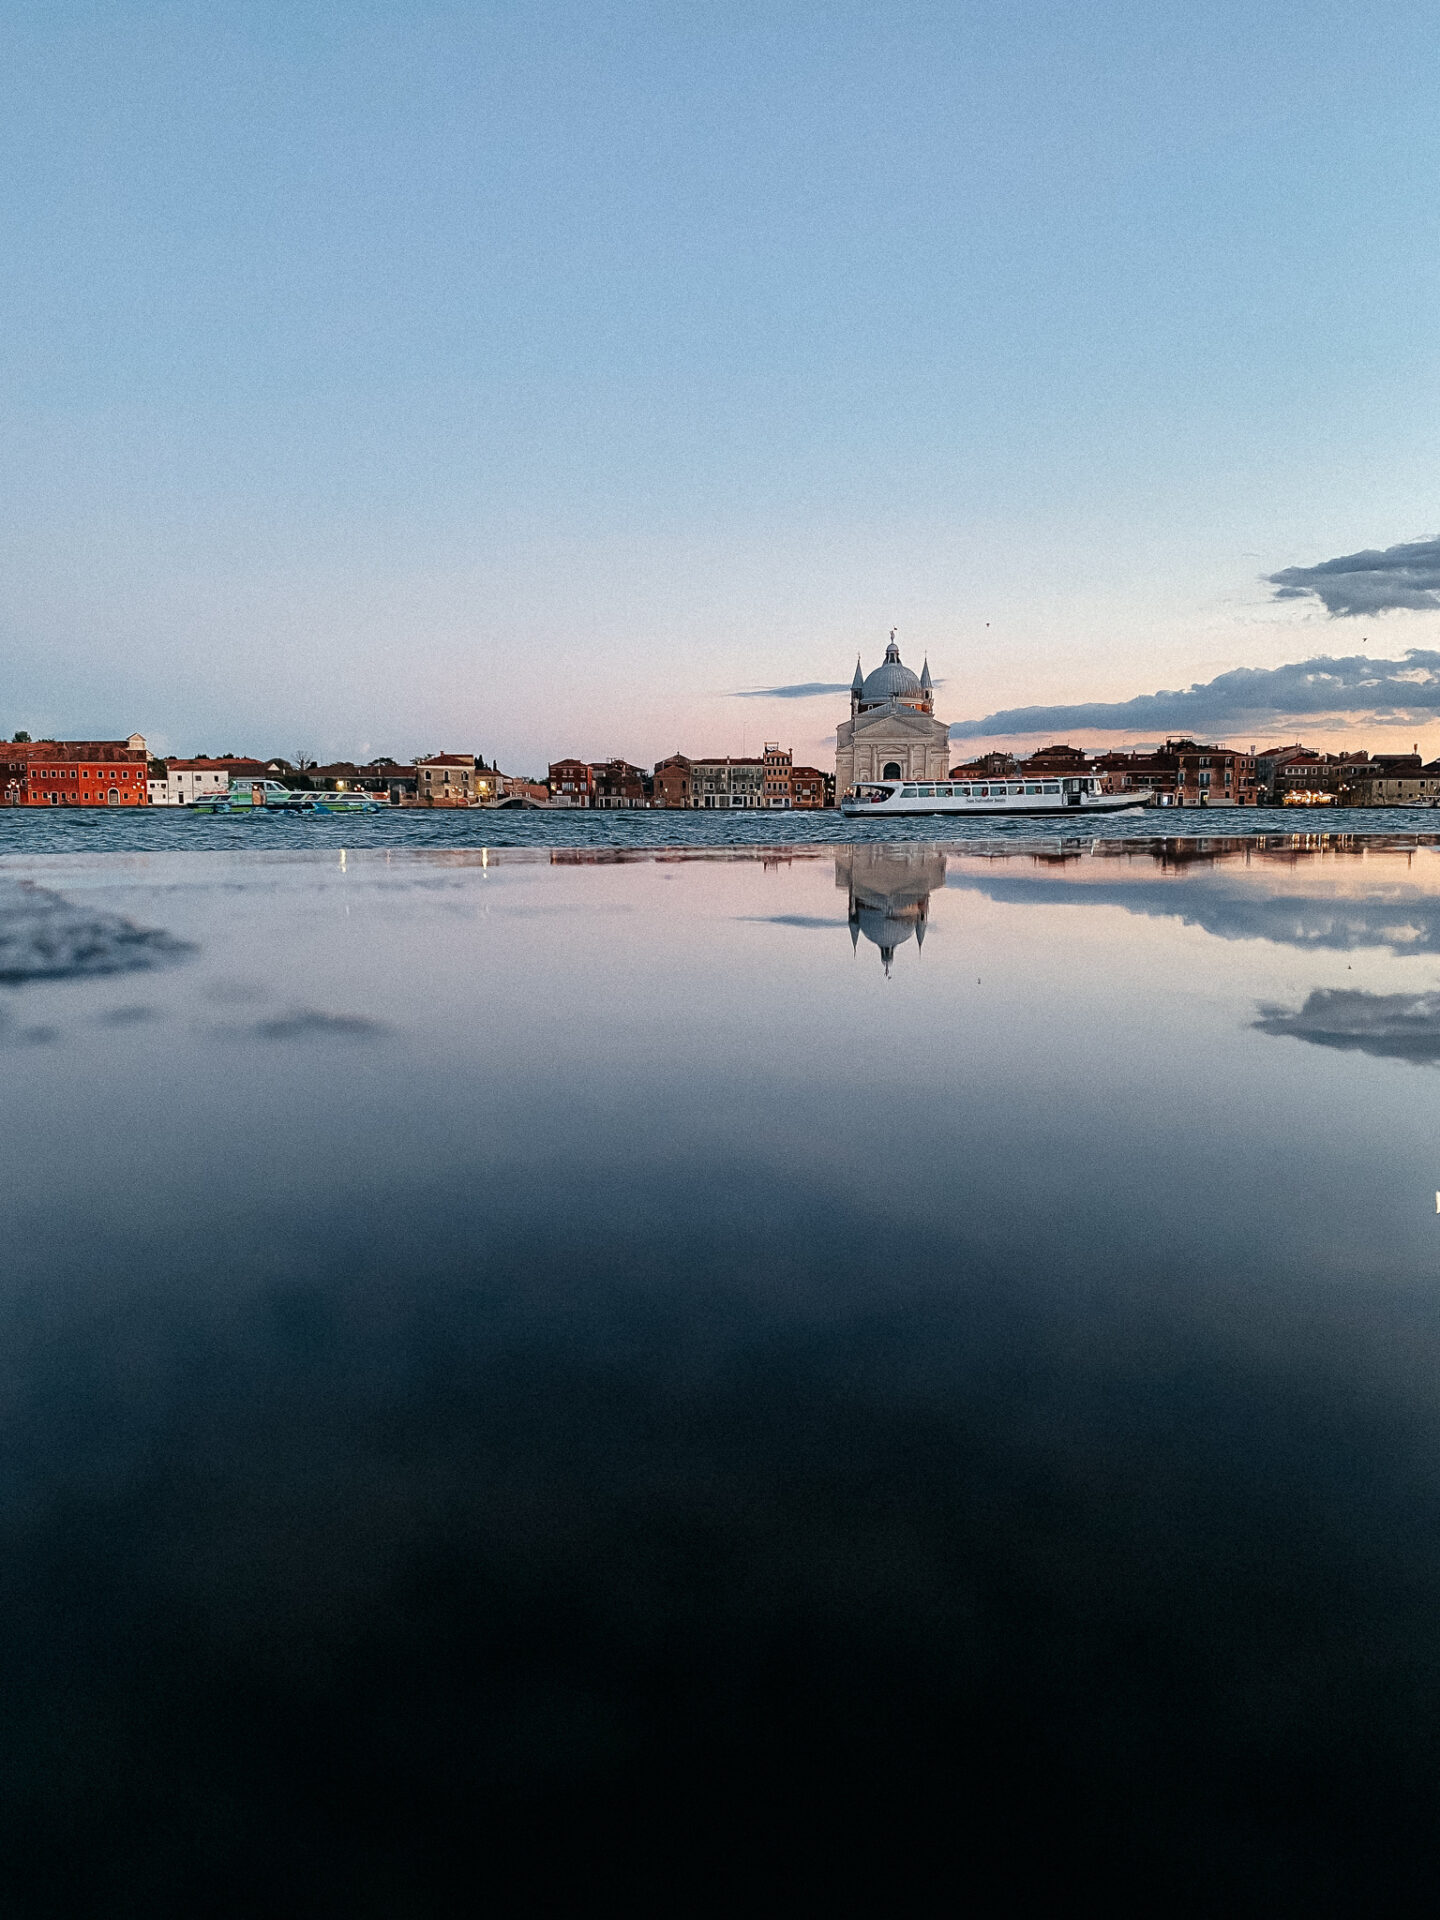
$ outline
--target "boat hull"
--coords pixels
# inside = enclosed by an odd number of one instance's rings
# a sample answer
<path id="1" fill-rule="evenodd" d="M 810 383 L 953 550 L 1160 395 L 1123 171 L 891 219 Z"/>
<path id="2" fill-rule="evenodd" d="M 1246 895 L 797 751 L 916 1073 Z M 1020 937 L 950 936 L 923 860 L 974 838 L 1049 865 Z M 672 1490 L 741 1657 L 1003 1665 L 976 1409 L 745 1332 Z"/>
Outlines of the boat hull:
<path id="1" fill-rule="evenodd" d="M 1078 804 L 1066 796 L 1056 797 L 1017 795 L 995 800 L 956 797 L 908 798 L 891 797 L 879 802 L 848 798 L 841 802 L 840 812 L 849 818 L 928 817 L 1065 817 L 1073 819 L 1134 810 L 1151 805 L 1148 795 L 1082 795 Z"/>
<path id="2" fill-rule="evenodd" d="M 272 814 L 322 815 L 333 816 L 380 812 L 384 810 L 379 802 L 369 801 L 360 803 L 338 804 L 321 799 L 303 799 L 298 796 L 283 800 L 268 800 L 258 805 L 248 801 L 206 800 L 192 804 L 186 811 L 199 814 L 257 817 Z"/>

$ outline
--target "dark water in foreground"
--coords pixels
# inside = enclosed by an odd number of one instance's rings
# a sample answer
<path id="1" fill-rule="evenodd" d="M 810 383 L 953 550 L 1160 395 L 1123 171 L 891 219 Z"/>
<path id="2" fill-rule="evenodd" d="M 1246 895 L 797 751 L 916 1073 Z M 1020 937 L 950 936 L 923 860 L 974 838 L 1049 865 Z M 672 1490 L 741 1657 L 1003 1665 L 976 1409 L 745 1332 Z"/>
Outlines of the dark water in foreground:
<path id="1" fill-rule="evenodd" d="M 644 851 L 242 844 L 227 853 L 10 849 L 0 863 L 0 1432 L 0 1908 L 9 1914 L 394 1916 L 541 1910 L 1011 1912 L 1026 1897 L 1158 1912 L 1428 1913 L 1440 1845 L 1440 848 L 1399 838 L 1161 843 L 1127 832 L 1093 848 L 1044 839 Z"/>

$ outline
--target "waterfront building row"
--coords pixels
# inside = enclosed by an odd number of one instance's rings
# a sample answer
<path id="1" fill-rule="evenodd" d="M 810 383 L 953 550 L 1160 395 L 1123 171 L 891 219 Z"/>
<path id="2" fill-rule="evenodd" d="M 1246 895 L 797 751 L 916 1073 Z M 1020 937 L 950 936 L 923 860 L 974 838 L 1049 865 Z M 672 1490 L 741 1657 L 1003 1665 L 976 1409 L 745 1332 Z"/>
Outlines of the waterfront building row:
<path id="1" fill-rule="evenodd" d="M 687 810 L 810 810 L 834 804 L 835 779 L 816 768 L 794 764 L 793 750 L 768 742 L 761 756 L 696 757 L 677 752 L 661 760 L 649 774 L 623 760 L 590 764 L 573 758 L 553 763 L 549 770 L 550 804 L 561 807 L 682 809 Z"/>
<path id="2" fill-rule="evenodd" d="M 1156 805 L 1188 807 L 1307 806 L 1431 806 L 1440 803 L 1440 761 L 1422 763 L 1420 754 L 1371 754 L 1363 750 L 1326 755 L 1300 745 L 1245 751 L 1173 737 L 1159 750 L 1088 753 L 1067 744 L 1054 744 L 1023 759 L 995 751 L 951 770 L 952 777 L 963 778 L 1092 773 L 1099 776 L 1108 792 L 1150 792 Z"/>
<path id="3" fill-rule="evenodd" d="M 838 780 L 817 768 L 795 764 L 793 751 L 770 741 L 760 755 L 701 757 L 675 752 L 648 771 L 620 758 L 594 763 L 571 757 L 551 763 L 544 782 L 504 773 L 475 754 L 442 751 L 404 764 L 385 757 L 366 763 L 337 762 L 324 765 L 240 755 L 153 758 L 139 733 L 120 741 L 0 741 L 0 806 L 190 806 L 252 781 L 277 780 L 290 789 L 366 793 L 396 806 L 433 808 L 514 807 L 786 811 L 834 806 Z M 937 777 L 961 780 L 1095 775 L 1109 792 L 1145 793 L 1160 807 L 1337 806 L 1440 807 L 1440 760 L 1424 762 L 1419 754 L 1320 753 L 1301 744 L 1244 750 L 1172 736 L 1158 749 L 1096 752 L 1057 742 L 1024 757 L 996 750 L 942 770 Z M 851 693 L 857 723 L 872 716 L 877 730 L 929 718 L 930 687 L 917 681 L 914 708 L 893 692 L 868 708 L 857 686 Z M 872 757 L 900 750 L 871 739 L 864 751 Z M 896 778 L 888 759 L 878 778 Z"/>

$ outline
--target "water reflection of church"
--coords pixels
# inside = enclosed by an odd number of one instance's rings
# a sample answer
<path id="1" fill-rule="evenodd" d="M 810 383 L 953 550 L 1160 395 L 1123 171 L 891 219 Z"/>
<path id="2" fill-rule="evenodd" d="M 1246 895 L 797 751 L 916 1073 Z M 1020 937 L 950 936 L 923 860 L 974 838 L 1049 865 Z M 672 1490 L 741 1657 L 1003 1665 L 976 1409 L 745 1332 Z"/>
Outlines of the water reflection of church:
<path id="1" fill-rule="evenodd" d="M 946 854 L 926 844 L 889 844 L 847 846 L 836 851 L 836 886 L 848 891 L 851 943 L 857 948 L 861 935 L 878 947 L 887 975 L 897 947 L 913 937 L 920 948 L 926 931 L 931 891 L 945 884 Z"/>

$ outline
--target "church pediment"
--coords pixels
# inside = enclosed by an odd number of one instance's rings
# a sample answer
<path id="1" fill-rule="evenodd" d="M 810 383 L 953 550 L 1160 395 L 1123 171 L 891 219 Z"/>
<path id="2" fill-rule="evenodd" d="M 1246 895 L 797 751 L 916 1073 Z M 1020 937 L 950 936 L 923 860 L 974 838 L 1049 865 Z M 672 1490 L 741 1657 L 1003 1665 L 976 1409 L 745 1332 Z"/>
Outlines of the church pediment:
<path id="1" fill-rule="evenodd" d="M 937 730 L 946 732 L 945 722 L 909 708 L 902 707 L 888 710 L 874 711 L 857 715 L 852 723 L 856 736 L 871 730 L 911 733 L 919 737 L 931 735 Z"/>

